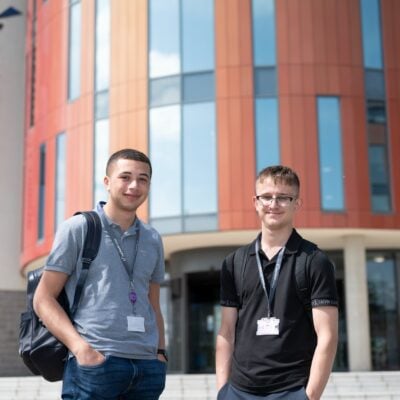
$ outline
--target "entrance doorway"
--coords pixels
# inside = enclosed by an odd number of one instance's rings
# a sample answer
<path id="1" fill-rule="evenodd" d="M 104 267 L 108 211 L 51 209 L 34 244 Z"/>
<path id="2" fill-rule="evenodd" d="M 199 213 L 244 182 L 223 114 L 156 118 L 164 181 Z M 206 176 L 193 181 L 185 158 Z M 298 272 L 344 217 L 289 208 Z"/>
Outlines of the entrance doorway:
<path id="1" fill-rule="evenodd" d="M 187 277 L 188 297 L 188 345 L 189 349 L 188 356 L 188 373 L 214 373 L 215 369 L 214 365 L 215 343 L 217 332 L 219 328 L 220 322 L 219 291 L 219 271 L 209 271 L 205 272 L 190 273 Z"/>
<path id="2" fill-rule="evenodd" d="M 400 284 L 399 273 L 400 269 L 396 261 L 396 254 L 391 252 L 371 252 L 367 253 L 368 282 L 369 300 L 370 329 L 371 335 L 371 346 L 373 370 L 396 370 L 400 369 L 400 302 L 398 291 Z"/>

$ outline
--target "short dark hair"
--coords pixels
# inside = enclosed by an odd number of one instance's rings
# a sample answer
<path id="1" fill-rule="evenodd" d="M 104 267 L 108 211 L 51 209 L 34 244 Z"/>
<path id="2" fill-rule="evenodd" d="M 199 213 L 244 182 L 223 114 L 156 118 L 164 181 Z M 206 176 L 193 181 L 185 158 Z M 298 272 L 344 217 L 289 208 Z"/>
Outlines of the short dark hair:
<path id="1" fill-rule="evenodd" d="M 126 148 L 118 151 L 112 154 L 109 158 L 106 167 L 106 174 L 108 177 L 110 170 L 110 166 L 114 163 L 120 159 L 125 159 L 143 162 L 149 165 L 150 175 L 150 179 L 152 175 L 152 168 L 150 160 L 144 153 L 135 149 Z"/>
<path id="2" fill-rule="evenodd" d="M 271 178 L 275 183 L 281 183 L 290 186 L 296 187 L 297 191 L 297 195 L 300 191 L 300 181 L 298 176 L 296 172 L 290 168 L 286 166 L 279 165 L 270 166 L 265 168 L 261 170 L 257 176 L 256 182 L 263 182 L 263 180 L 267 178 Z"/>

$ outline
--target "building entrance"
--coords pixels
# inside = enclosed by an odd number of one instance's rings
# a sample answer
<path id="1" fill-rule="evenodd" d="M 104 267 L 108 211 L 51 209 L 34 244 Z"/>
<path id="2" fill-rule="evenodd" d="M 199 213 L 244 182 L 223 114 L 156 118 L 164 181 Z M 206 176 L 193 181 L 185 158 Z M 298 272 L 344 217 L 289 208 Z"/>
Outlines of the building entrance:
<path id="1" fill-rule="evenodd" d="M 214 373 L 215 369 L 214 366 L 215 342 L 220 323 L 219 290 L 219 271 L 209 271 L 205 272 L 191 273 L 187 275 L 188 295 L 188 343 L 189 347 L 188 358 L 188 368 L 190 373 Z"/>
<path id="2" fill-rule="evenodd" d="M 374 370 L 398 370 L 400 367 L 400 300 L 398 293 L 400 285 L 400 264 L 396 262 L 396 254 L 389 252 L 368 252 L 367 257 L 370 327 L 371 339 L 372 365 Z M 397 254 L 397 262 L 400 259 L 399 254 Z"/>

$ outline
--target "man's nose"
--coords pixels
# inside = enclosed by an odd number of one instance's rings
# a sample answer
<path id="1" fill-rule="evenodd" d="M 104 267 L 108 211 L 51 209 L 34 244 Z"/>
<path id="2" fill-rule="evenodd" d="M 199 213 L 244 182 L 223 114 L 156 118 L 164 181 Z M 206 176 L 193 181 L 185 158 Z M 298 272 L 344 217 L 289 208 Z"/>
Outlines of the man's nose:
<path id="1" fill-rule="evenodd" d="M 276 197 L 272 197 L 269 203 L 269 207 L 279 207 L 280 205 L 280 203 Z"/>
<path id="2" fill-rule="evenodd" d="M 133 189 L 137 187 L 138 187 L 138 183 L 137 179 L 132 179 L 128 187 L 131 189 L 131 188 Z"/>

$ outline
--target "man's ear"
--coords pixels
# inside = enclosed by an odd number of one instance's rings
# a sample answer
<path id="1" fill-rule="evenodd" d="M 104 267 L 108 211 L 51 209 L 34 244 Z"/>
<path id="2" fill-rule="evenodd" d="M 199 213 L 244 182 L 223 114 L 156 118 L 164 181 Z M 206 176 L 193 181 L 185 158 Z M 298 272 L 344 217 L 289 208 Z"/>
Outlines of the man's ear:
<path id="1" fill-rule="evenodd" d="M 109 190 L 109 178 L 108 176 L 104 176 L 103 181 L 105 187 L 108 192 Z"/>
<path id="2" fill-rule="evenodd" d="M 258 200 L 257 201 L 256 196 L 253 196 L 252 198 L 254 207 L 257 211 L 257 207 L 258 203 L 257 204 Z"/>

